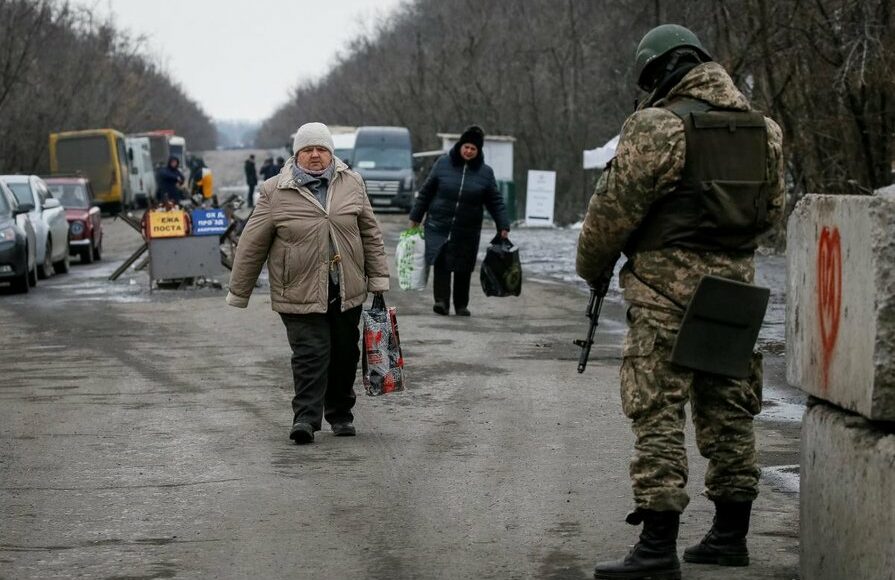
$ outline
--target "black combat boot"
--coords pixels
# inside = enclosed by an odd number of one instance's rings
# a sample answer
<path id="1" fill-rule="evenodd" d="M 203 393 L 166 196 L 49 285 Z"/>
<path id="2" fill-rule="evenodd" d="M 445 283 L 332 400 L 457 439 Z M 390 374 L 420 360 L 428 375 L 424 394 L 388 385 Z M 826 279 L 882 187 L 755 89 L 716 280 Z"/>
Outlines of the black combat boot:
<path id="1" fill-rule="evenodd" d="M 685 549 L 683 557 L 684 561 L 691 563 L 712 564 L 727 566 L 748 566 L 749 558 L 746 539 L 749 527 L 752 502 L 724 502 L 718 501 L 712 527 L 700 543 Z"/>
<path id="2" fill-rule="evenodd" d="M 660 512 L 639 509 L 627 516 L 626 521 L 635 526 L 643 521 L 643 529 L 640 535 L 640 540 L 624 559 L 611 562 L 601 563 L 596 566 L 593 577 L 599 580 L 681 580 L 680 565 L 676 551 L 676 541 L 678 533 L 680 513 L 669 511 Z"/>

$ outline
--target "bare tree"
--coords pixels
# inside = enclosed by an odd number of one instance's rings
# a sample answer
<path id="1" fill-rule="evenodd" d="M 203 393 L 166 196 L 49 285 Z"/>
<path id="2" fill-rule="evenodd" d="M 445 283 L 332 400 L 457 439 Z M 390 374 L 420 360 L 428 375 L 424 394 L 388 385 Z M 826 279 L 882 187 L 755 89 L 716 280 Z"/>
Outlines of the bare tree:
<path id="1" fill-rule="evenodd" d="M 893 122 L 893 53 L 891 0 L 721 0 L 710 3 L 692 0 L 674 2 L 545 0 L 442 1 L 415 0 L 356 40 L 324 79 L 297 87 L 290 101 L 263 124 L 258 135 L 260 145 L 281 145 L 299 123 L 311 120 L 350 125 L 393 124 L 410 127 L 416 148 L 432 149 L 437 131 L 456 131 L 475 121 L 491 132 L 516 136 L 516 182 L 522 192 L 527 169 L 554 169 L 558 172 L 557 215 L 560 220 L 574 221 L 582 212 L 593 182 L 581 167 L 581 150 L 598 146 L 616 134 L 638 95 L 632 75 L 633 54 L 640 37 L 660 20 L 680 23 L 694 29 L 756 107 L 775 118 L 784 130 L 790 181 L 797 195 L 805 191 L 864 192 L 891 182 Z"/>
<path id="2" fill-rule="evenodd" d="M 210 119 L 195 102 L 188 98 L 182 89 L 152 63 L 141 42 L 121 32 L 109 21 L 98 21 L 90 10 L 51 0 L 0 0 L 0 131 L 5 137 L 0 143 L 0 172 L 43 172 L 48 170 L 47 148 L 49 132 L 109 127 L 127 132 L 149 129 L 172 128 L 185 137 L 193 148 L 213 148 L 217 135 Z"/>

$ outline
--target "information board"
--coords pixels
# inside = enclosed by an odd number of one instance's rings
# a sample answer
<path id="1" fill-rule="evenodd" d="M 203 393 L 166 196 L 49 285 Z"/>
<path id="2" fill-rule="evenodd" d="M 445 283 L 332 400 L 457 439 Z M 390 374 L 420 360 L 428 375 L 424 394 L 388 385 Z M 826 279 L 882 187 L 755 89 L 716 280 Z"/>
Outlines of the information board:
<path id="1" fill-rule="evenodd" d="M 526 206 L 526 214 L 525 219 L 526 225 L 543 225 L 552 226 L 554 222 L 555 188 L 556 178 L 556 172 L 550 171 L 528 170 Z"/>
<path id="2" fill-rule="evenodd" d="M 187 236 L 186 219 L 186 213 L 182 210 L 173 210 L 169 211 L 149 211 L 149 229 L 148 233 L 150 238 L 159 238 L 182 237 Z"/>
<path id="3" fill-rule="evenodd" d="M 192 224 L 191 232 L 194 236 L 217 235 L 224 234 L 228 226 L 228 219 L 223 209 L 196 209 L 191 212 Z"/>

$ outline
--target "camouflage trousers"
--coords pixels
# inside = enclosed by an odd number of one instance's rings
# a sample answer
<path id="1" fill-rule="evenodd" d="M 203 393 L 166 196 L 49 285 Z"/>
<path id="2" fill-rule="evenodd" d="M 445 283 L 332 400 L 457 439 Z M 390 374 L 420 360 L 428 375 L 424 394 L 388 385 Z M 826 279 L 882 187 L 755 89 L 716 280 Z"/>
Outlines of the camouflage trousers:
<path id="1" fill-rule="evenodd" d="M 631 419 L 636 442 L 630 470 L 636 507 L 658 511 L 683 511 L 690 500 L 684 486 L 689 475 L 685 445 L 685 403 L 690 402 L 698 449 L 709 461 L 705 478 L 706 494 L 711 500 L 750 501 L 757 497 L 758 475 L 752 418 L 761 410 L 762 373 L 760 353 L 754 354 L 752 377 L 743 381 L 692 371 L 669 362 L 680 318 L 634 305 L 628 310 L 629 330 L 625 339 L 621 372 L 621 396 L 623 411 Z"/>

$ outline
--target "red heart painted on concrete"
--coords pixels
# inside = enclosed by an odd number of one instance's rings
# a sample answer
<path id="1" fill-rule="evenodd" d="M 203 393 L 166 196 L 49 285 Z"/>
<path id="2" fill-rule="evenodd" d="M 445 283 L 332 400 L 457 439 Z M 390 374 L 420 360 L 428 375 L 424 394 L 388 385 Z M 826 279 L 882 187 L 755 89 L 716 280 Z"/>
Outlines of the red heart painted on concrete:
<path id="1" fill-rule="evenodd" d="M 838 228 L 823 227 L 818 244 L 817 261 L 817 289 L 818 313 L 821 338 L 823 373 L 823 391 L 828 388 L 830 366 L 835 348 L 839 330 L 842 298 L 842 260 L 840 234 Z"/>

